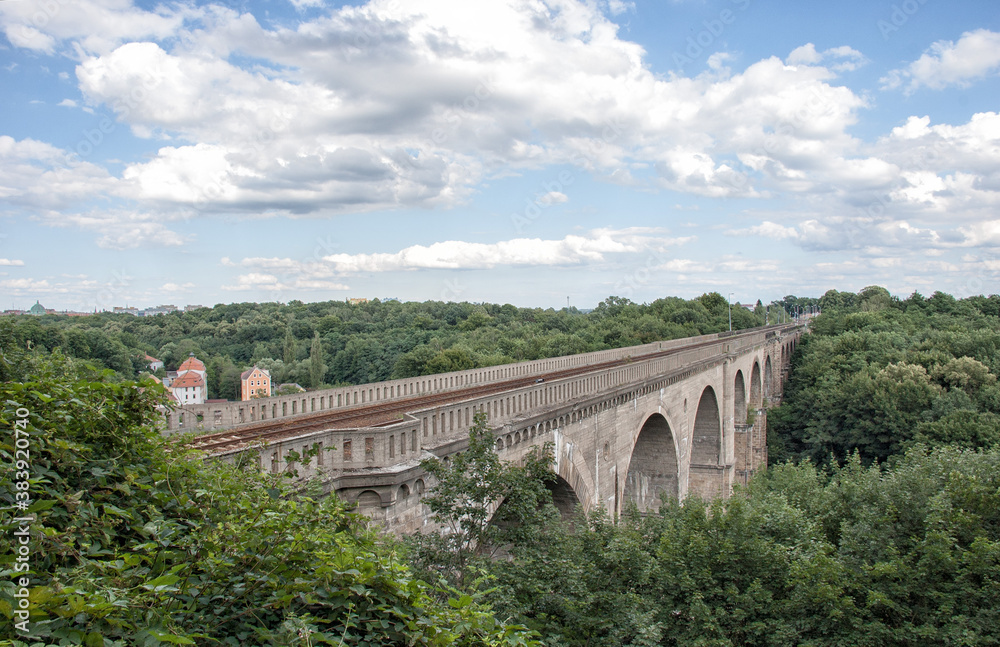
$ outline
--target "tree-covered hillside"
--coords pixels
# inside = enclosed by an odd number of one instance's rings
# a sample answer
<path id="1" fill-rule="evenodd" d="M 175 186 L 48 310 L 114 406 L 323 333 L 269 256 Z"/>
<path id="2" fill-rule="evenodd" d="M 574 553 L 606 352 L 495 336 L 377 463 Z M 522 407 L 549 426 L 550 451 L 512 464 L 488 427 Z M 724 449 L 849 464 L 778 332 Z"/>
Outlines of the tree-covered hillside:
<path id="1" fill-rule="evenodd" d="M 142 356 L 148 354 L 164 361 L 173 370 L 192 352 L 207 364 L 209 397 L 239 399 L 239 374 L 254 363 L 270 370 L 276 382 L 294 382 L 313 389 L 323 385 L 356 384 L 599 350 L 727 330 L 729 310 L 725 297 L 712 292 L 690 301 L 672 297 L 640 305 L 623 298 L 610 297 L 592 311 L 517 308 L 512 305 L 428 302 L 375 301 L 354 305 L 345 302 L 236 304 L 141 318 L 125 314 L 100 314 L 84 317 L 49 316 L 12 318 L 16 342 L 45 350 L 60 348 L 67 356 L 85 359 L 118 373 L 122 379 L 134 379 L 145 366 Z M 731 310 L 734 329 L 764 325 L 764 307 L 753 312 L 737 306 Z"/>
<path id="2" fill-rule="evenodd" d="M 873 287 L 856 294 L 829 291 L 820 301 L 824 313 L 813 321 L 810 334 L 798 346 L 791 380 L 784 390 L 784 404 L 769 414 L 772 462 L 808 458 L 818 462 L 841 461 L 857 450 L 863 462 L 883 461 L 917 441 L 933 444 L 953 443 L 966 447 L 989 447 L 1000 441 L 1000 312 L 1000 296 L 978 296 L 960 300 L 939 292 L 926 299 L 917 293 L 904 300 L 893 298 L 882 288 Z"/>

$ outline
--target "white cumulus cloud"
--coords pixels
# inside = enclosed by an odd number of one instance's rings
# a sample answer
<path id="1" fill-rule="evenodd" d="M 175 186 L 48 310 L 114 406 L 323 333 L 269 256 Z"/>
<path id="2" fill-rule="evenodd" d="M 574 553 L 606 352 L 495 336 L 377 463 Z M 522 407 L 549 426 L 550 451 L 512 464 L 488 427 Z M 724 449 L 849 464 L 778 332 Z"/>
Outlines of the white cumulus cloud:
<path id="1" fill-rule="evenodd" d="M 939 41 L 934 43 L 921 57 L 904 68 L 894 70 L 880 80 L 884 89 L 894 89 L 902 86 L 908 93 L 923 87 L 940 90 L 950 86 L 966 87 L 976 80 L 1000 72 L 1000 33 L 984 29 L 963 33 L 958 41 Z"/>

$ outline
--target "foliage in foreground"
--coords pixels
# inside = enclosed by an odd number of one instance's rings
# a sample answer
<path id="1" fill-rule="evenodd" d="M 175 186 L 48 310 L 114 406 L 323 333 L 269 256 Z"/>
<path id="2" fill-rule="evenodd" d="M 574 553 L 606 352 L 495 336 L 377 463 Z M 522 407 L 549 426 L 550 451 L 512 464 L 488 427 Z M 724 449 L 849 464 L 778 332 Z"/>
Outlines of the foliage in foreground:
<path id="1" fill-rule="evenodd" d="M 654 516 L 628 515 L 614 523 L 602 512 L 578 519 L 575 531 L 552 525 L 538 532 L 533 542 L 516 548 L 514 559 L 494 562 L 484 582 L 496 612 L 539 631 L 548 647 L 665 645 L 739 646 L 834 645 L 852 646 L 997 645 L 1000 636 L 1000 450 L 978 452 L 943 446 L 932 450 L 915 446 L 891 468 L 863 467 L 856 456 L 830 475 L 808 463 L 775 467 L 727 501 L 704 502 L 690 497 L 683 505 L 669 504 Z"/>
<path id="2" fill-rule="evenodd" d="M 291 492 L 285 485 L 258 472 L 202 462 L 161 439 L 151 425 L 158 397 L 151 383 L 139 388 L 57 358 L 36 363 L 4 344 L 5 381 L 0 386 L 0 422 L 6 430 L 0 444 L 0 461 L 15 464 L 13 430 L 18 409 L 29 411 L 31 513 L 37 517 L 31 533 L 30 643 L 46 645 L 159 645 L 163 644 L 262 645 L 530 645 L 534 642 L 518 627 L 503 626 L 467 595 L 449 599 L 413 577 L 393 546 L 370 530 L 363 519 L 349 512 L 335 497 L 316 498 Z M 13 545 L 5 541 L 0 556 L 0 637 L 17 638 L 12 611 L 17 608 Z M 9 510 L 15 503 L 17 489 L 12 471 L 5 470 L 0 481 L 0 505 Z M 5 512 L 2 531 L 9 538 L 15 527 Z"/>
<path id="3" fill-rule="evenodd" d="M 425 460 L 420 464 L 434 479 L 435 485 L 424 501 L 441 530 L 408 537 L 410 556 L 418 570 L 429 578 L 436 574 L 453 586 L 469 587 L 476 574 L 489 569 L 492 563 L 510 549 L 528 544 L 544 529 L 557 521 L 560 515 L 553 506 L 551 493 L 545 486 L 556 478 L 551 468 L 554 463 L 551 442 L 529 451 L 519 465 L 501 460 L 495 450 L 496 439 L 484 412 L 476 412 L 467 447 L 447 461 L 435 458 Z"/>

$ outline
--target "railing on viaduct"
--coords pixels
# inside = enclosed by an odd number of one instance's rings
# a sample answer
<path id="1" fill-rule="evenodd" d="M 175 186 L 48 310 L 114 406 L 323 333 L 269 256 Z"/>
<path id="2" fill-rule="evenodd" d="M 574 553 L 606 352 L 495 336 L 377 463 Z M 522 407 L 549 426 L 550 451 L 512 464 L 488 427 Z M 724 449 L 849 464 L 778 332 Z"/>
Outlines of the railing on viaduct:
<path id="1" fill-rule="evenodd" d="M 481 385 L 516 377 L 535 376 L 558 370 L 581 367 L 629 357 L 638 357 L 651 353 L 710 340 L 718 340 L 729 333 L 658 342 L 636 346 L 433 375 L 315 391 L 235 402 L 215 402 L 177 407 L 165 417 L 165 429 L 168 433 L 180 431 L 214 431 L 262 421 L 281 419 L 303 414 L 332 410 L 340 410 L 409 398 L 414 396 L 446 392 L 464 387 Z"/>

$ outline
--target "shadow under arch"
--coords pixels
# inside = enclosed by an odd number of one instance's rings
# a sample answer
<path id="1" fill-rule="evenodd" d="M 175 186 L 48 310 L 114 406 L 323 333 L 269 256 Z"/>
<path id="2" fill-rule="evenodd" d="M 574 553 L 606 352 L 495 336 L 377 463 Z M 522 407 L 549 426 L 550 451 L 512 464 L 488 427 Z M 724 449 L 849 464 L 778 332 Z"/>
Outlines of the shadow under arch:
<path id="1" fill-rule="evenodd" d="M 570 484 L 562 477 L 557 474 L 553 480 L 546 482 L 546 488 L 551 492 L 553 503 L 560 514 L 563 520 L 571 520 L 575 514 L 576 509 L 580 502 L 576 492 Z"/>
<path id="2" fill-rule="evenodd" d="M 700 398 L 693 428 L 693 435 L 691 449 L 691 464 L 706 465 L 718 465 L 720 461 L 720 452 L 722 445 L 722 427 L 719 406 L 715 391 L 712 386 L 706 386 Z"/>
<path id="3" fill-rule="evenodd" d="M 734 380 L 734 420 L 735 424 L 745 424 L 747 419 L 747 398 L 745 381 L 742 370 L 737 370 Z"/>
<path id="4" fill-rule="evenodd" d="M 765 364 L 763 384 L 764 398 L 767 399 L 771 397 L 773 390 L 773 373 L 770 354 L 766 359 Z"/>
<path id="5" fill-rule="evenodd" d="M 762 407 L 762 384 L 761 371 L 759 362 L 756 359 L 752 369 L 750 385 L 750 406 L 754 409 L 758 409 Z"/>
<path id="6" fill-rule="evenodd" d="M 640 431 L 632 452 L 626 477 L 623 499 L 626 505 L 635 505 L 640 513 L 656 512 L 659 508 L 662 495 L 674 499 L 679 498 L 679 467 L 674 436 L 669 424 L 661 414 L 655 413 L 647 418 Z"/>

